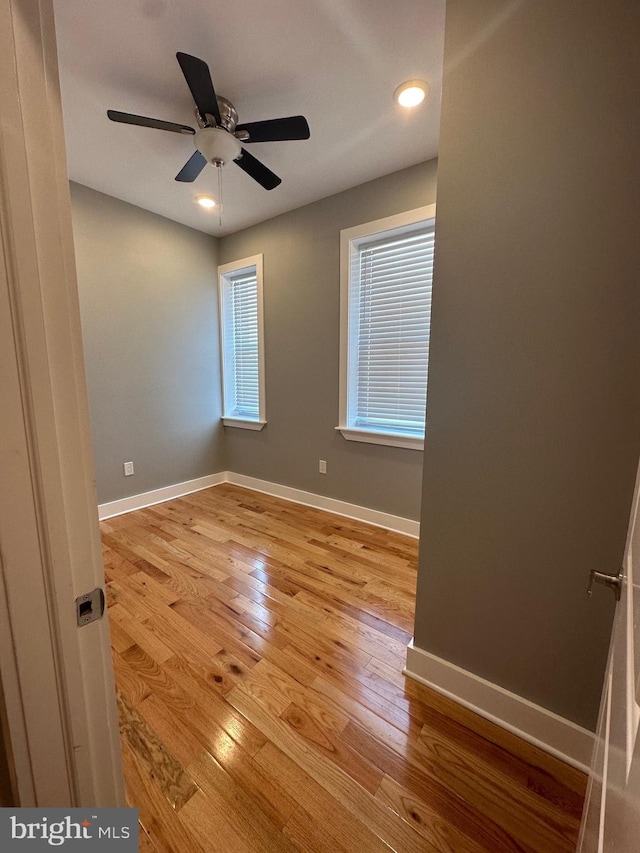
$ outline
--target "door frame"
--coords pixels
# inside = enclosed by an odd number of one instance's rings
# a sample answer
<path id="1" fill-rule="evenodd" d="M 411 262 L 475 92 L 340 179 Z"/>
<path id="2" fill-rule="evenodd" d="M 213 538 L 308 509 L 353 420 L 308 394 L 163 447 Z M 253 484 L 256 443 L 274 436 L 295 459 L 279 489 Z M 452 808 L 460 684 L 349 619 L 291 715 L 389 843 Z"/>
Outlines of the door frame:
<path id="1" fill-rule="evenodd" d="M 0 471 L 0 668 L 14 795 L 19 806 L 122 806 L 124 801 L 116 703 L 107 618 L 78 629 L 75 614 L 75 597 L 104 585 L 79 310 L 52 0 L 0 0 L 0 227 Z"/>
<path id="2" fill-rule="evenodd" d="M 639 751 L 637 747 L 640 710 L 636 696 L 637 671 L 636 652 L 640 630 L 634 619 L 637 608 L 634 589 L 639 586 L 637 574 L 640 561 L 637 547 L 640 536 L 640 461 L 638 465 L 621 572 L 621 595 L 616 608 L 600 707 L 597 732 L 591 764 L 578 844 L 578 852 L 604 849 L 603 845 L 618 851 L 621 839 L 616 833 L 630 832 L 626 822 L 632 820 L 631 810 L 619 805 L 633 801 L 625 792 L 634 764 L 638 779 Z M 640 821 L 640 806 L 635 807 L 635 832 Z M 614 795 L 607 811 L 607 800 Z M 612 806 L 614 822 L 611 831 Z"/>

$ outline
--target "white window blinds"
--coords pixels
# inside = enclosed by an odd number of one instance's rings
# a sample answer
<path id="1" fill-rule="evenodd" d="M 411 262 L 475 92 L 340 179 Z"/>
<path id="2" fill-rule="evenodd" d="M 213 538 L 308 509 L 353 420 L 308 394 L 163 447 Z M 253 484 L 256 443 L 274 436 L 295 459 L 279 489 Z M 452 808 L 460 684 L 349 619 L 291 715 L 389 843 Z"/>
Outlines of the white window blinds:
<path id="1" fill-rule="evenodd" d="M 232 427 L 259 430 L 266 424 L 263 316 L 263 255 L 256 255 L 218 267 L 219 281 L 222 361 L 223 405 L 222 421 L 226 427 Z"/>
<path id="2" fill-rule="evenodd" d="M 225 348 L 227 357 L 226 370 L 226 415 L 232 417 L 259 419 L 259 358 L 258 335 L 258 290 L 256 270 L 252 269 L 227 278 L 227 315 Z"/>
<path id="3" fill-rule="evenodd" d="M 384 232 L 372 238 L 361 238 L 353 243 L 349 295 L 348 427 L 418 437 L 424 437 L 435 225 L 431 221 L 412 228 Z"/>

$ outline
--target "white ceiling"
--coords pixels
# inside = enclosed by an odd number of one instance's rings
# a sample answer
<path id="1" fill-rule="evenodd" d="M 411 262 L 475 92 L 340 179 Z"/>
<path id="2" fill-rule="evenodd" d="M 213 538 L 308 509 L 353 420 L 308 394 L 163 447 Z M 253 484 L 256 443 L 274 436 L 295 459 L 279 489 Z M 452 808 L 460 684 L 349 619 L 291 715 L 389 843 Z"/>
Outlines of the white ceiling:
<path id="1" fill-rule="evenodd" d="M 431 158 L 437 155 L 445 0 L 103 0 L 54 0 L 70 179 L 211 234 L 227 234 L 356 185 Z M 108 108 L 196 126 L 191 96 L 174 54 L 188 52 L 208 62 L 217 94 L 229 98 L 237 109 L 240 123 L 298 114 L 306 115 L 311 129 L 309 141 L 255 143 L 246 148 L 280 176 L 283 184 L 268 193 L 232 163 L 222 171 L 224 210 L 220 227 L 217 214 L 204 211 L 192 201 L 197 193 L 217 194 L 217 171 L 208 165 L 193 184 L 178 183 L 173 179 L 194 150 L 193 137 L 113 123 L 105 116 Z M 430 83 L 429 100 L 411 113 L 392 102 L 393 90 L 401 83 L 417 77 Z"/>

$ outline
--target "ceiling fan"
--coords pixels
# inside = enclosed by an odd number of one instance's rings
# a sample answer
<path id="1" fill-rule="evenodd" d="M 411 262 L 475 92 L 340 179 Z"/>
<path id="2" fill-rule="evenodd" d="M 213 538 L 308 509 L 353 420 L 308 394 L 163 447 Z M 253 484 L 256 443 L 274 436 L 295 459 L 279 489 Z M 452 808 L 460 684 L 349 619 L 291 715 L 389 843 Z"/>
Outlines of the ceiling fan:
<path id="1" fill-rule="evenodd" d="M 208 66 L 202 59 L 178 51 L 177 58 L 196 105 L 195 112 L 199 130 L 186 125 L 110 110 L 106 113 L 112 121 L 192 135 L 197 149 L 174 179 L 181 182 L 194 182 L 208 161 L 219 168 L 229 161 L 234 162 L 246 173 L 267 190 L 272 190 L 281 183 L 281 178 L 243 148 L 241 143 L 250 143 L 309 139 L 310 132 L 307 120 L 302 116 L 294 116 L 237 125 L 238 115 L 232 103 L 225 98 L 216 95 Z"/>

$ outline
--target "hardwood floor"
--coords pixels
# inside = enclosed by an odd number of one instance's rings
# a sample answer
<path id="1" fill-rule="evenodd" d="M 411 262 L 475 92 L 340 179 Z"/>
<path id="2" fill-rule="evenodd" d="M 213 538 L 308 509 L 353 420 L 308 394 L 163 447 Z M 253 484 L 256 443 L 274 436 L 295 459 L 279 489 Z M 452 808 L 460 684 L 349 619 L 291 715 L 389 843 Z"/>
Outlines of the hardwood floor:
<path id="1" fill-rule="evenodd" d="M 550 853 L 575 850 L 586 781 L 585 775 L 400 674 L 412 631 L 417 542 L 405 536 L 225 484 L 101 523 L 128 801 L 140 809 L 141 851 L 252 853 L 274 851 L 390 853 L 531 851 Z"/>

